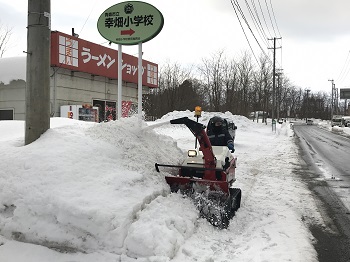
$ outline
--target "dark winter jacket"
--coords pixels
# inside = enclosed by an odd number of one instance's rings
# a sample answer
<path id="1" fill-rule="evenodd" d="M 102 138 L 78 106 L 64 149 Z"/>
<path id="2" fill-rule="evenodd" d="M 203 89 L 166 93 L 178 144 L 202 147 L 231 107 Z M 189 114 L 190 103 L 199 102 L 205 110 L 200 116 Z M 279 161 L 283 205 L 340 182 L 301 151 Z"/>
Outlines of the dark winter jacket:
<path id="1" fill-rule="evenodd" d="M 212 146 L 227 146 L 230 150 L 234 151 L 234 145 L 233 140 L 231 136 L 227 130 L 220 127 L 220 129 L 214 130 L 212 129 L 214 128 L 208 129 L 207 130 L 207 134 Z"/>

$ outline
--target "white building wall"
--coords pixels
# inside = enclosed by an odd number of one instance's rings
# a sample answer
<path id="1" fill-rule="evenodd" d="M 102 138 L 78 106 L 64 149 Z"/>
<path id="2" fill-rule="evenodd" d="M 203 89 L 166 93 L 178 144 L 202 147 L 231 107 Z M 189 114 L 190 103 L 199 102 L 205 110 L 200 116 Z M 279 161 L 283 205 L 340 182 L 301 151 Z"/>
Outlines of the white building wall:
<path id="1" fill-rule="evenodd" d="M 117 94 L 118 90 L 117 84 L 117 80 L 114 80 L 99 76 L 94 76 L 86 73 L 78 72 L 73 72 L 67 69 L 57 68 L 51 68 L 50 89 L 50 94 L 51 116 L 60 117 L 60 105 L 92 104 L 93 99 L 116 101 L 118 100 Z M 0 109 L 14 108 L 14 120 L 25 120 L 25 81 L 23 80 L 13 81 L 6 85 L 2 83 L 0 78 Z M 123 80 L 122 100 L 137 103 L 137 84 L 131 83 L 125 83 Z M 148 87 L 143 87 L 143 93 L 148 93 L 149 89 Z"/>
<path id="2" fill-rule="evenodd" d="M 14 112 L 14 119 L 17 120 L 24 120 L 25 118 L 25 85 L 26 85 L 24 80 L 11 80 L 8 85 L 2 84 L 0 84 L 0 110 L 2 109 L 6 110 L 11 108 Z"/>

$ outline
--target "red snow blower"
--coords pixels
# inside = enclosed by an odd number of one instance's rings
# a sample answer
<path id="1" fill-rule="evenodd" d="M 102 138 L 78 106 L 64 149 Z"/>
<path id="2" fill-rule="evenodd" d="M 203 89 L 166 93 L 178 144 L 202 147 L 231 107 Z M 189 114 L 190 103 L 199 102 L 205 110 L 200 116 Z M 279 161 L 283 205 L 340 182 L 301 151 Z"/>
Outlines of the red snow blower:
<path id="1" fill-rule="evenodd" d="M 237 188 L 230 188 L 235 180 L 236 157 L 234 158 L 229 149 L 225 146 L 212 146 L 205 130 L 205 126 L 186 117 L 175 119 L 170 121 L 171 124 L 183 124 L 187 126 L 199 142 L 199 149 L 188 150 L 188 155 L 184 162 L 180 165 L 161 164 L 155 163 L 155 169 L 160 172 L 159 167 L 172 168 L 178 169 L 176 176 L 166 175 L 165 179 L 170 186 L 172 192 L 181 192 L 191 197 L 199 210 L 201 215 L 207 219 L 211 224 L 220 228 L 227 228 L 231 219 L 240 206 L 241 198 L 241 190 Z"/>

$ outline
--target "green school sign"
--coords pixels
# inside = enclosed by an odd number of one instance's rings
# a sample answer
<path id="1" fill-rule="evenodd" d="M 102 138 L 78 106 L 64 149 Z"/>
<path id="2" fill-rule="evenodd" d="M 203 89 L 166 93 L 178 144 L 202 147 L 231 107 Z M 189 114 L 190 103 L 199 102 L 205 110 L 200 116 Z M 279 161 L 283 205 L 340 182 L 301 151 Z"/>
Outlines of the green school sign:
<path id="1" fill-rule="evenodd" d="M 100 16 L 97 23 L 97 27 L 100 34 L 106 39 L 113 43 L 125 45 L 134 45 L 146 42 L 157 36 L 163 27 L 164 21 L 163 16 L 159 10 L 153 6 L 147 3 L 139 1 L 127 1 L 112 6 L 105 10 Z"/>

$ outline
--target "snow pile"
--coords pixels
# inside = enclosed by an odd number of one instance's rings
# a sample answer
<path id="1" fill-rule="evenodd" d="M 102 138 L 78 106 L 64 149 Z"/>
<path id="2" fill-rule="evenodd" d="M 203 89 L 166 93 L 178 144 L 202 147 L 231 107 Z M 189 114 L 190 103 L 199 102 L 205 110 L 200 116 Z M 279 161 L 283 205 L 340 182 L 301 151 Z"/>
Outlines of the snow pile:
<path id="1" fill-rule="evenodd" d="M 0 121 L 0 151 L 2 158 L 0 165 L 0 261 L 19 261 L 34 262 L 55 261 L 60 262 L 79 261 L 121 261 L 125 262 L 172 261 L 317 261 L 316 253 L 312 245 L 313 238 L 308 230 L 308 223 L 323 223 L 316 209 L 312 196 L 295 172 L 295 168 L 300 164 L 293 140 L 293 132 L 287 122 L 277 126 L 276 132 L 271 132 L 271 126 L 250 121 L 246 118 L 228 113 L 214 113 L 204 112 L 198 121 L 206 125 L 211 116 L 218 115 L 233 120 L 238 127 L 235 145 L 238 162 L 236 173 L 237 182 L 233 185 L 242 189 L 242 204 L 226 231 L 212 227 L 205 219 L 198 218 L 198 213 L 191 200 L 179 194 L 171 194 L 164 178 L 165 172 L 157 173 L 153 163 L 179 164 L 187 150 L 194 147 L 195 140 L 191 132 L 183 125 L 169 125 L 171 119 L 187 116 L 196 121 L 191 111 L 174 111 L 153 122 L 139 122 L 136 117 L 100 124 L 83 122 L 69 119 L 55 118 L 51 119 L 51 128 L 40 139 L 29 145 L 23 147 L 24 125 L 22 121 Z"/>
<path id="2" fill-rule="evenodd" d="M 168 257 L 174 257 L 179 248 L 184 244 L 186 238 L 190 237 L 194 233 L 198 212 L 193 208 L 193 204 L 190 199 L 183 197 L 178 194 L 172 194 L 166 197 L 160 196 L 147 207 L 138 214 L 136 222 L 132 224 L 129 230 L 129 233 L 125 240 L 126 252 L 128 256 L 136 258 L 141 257 L 149 257 L 151 258 L 155 256 L 163 257 L 165 261 Z M 162 214 L 166 215 L 165 220 Z M 177 205 L 173 206 L 175 202 Z"/>
<path id="3" fill-rule="evenodd" d="M 154 132 L 143 132 L 135 118 L 114 122 L 92 125 L 69 119 L 70 124 L 48 130 L 41 138 L 28 146 L 6 147 L 6 151 L 2 152 L 6 159 L 0 163 L 1 176 L 0 205 L 0 222 L 1 234 L 6 237 L 65 250 L 95 251 L 99 249 L 116 252 L 121 252 L 128 228 L 139 210 L 158 196 L 168 194 L 168 187 L 161 176 L 155 171 L 154 163 L 158 161 L 171 161 L 176 162 L 183 156 L 170 137 L 156 136 Z"/>
<path id="4" fill-rule="evenodd" d="M 342 126 L 344 127 L 335 126 L 331 127 L 330 121 L 318 121 L 317 124 L 319 127 L 332 131 L 332 132 L 347 136 L 350 136 L 350 127 L 348 127 Z"/>

